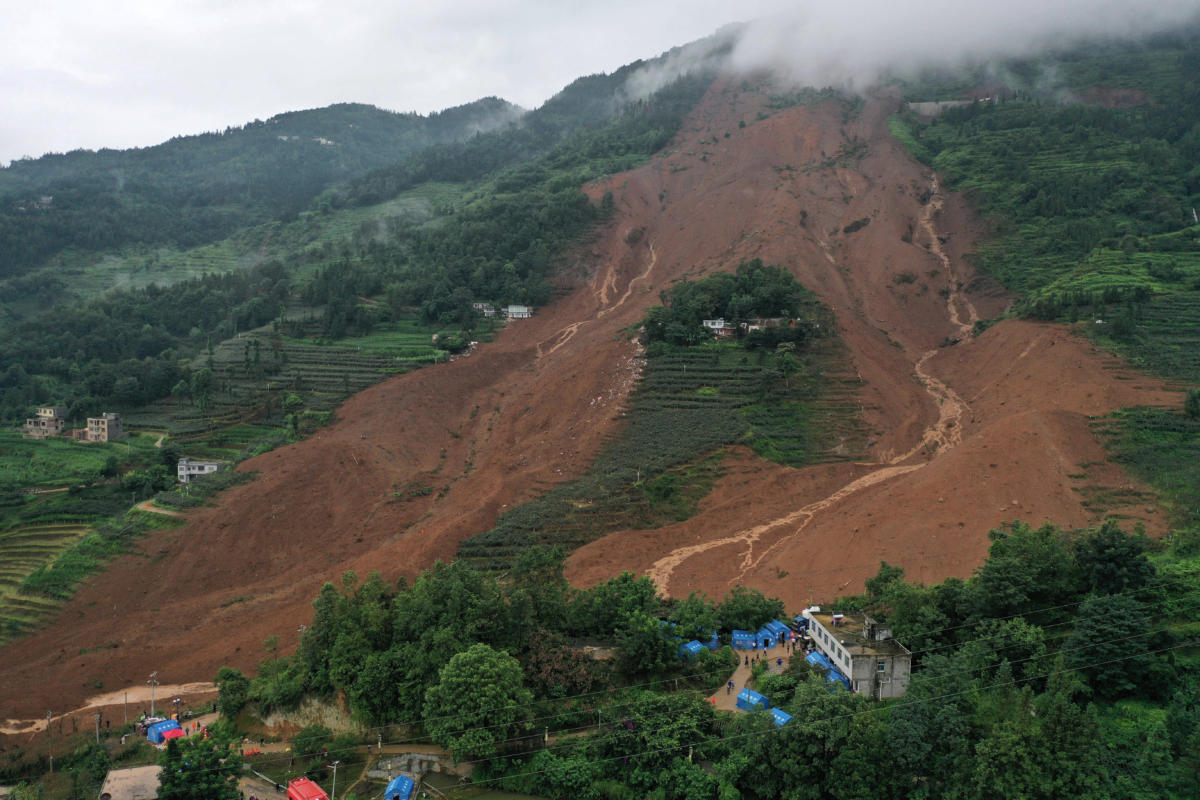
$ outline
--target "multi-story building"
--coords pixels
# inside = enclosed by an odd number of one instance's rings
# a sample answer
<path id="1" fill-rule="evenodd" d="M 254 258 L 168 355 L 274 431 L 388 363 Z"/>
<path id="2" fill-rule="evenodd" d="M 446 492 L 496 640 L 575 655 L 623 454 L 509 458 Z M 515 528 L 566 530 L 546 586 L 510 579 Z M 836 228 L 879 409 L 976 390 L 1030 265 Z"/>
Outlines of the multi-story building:
<path id="1" fill-rule="evenodd" d="M 63 407 L 42 407 L 37 410 L 37 415 L 33 418 L 27 418 L 25 424 L 25 436 L 29 438 L 45 438 L 63 434 L 67 429 L 67 409 Z"/>
<path id="2" fill-rule="evenodd" d="M 907 692 L 911 671 L 911 652 L 892 638 L 891 628 L 864 614 L 849 614 L 833 613 L 810 609 L 802 613 L 809 622 L 808 632 L 815 646 L 849 682 L 851 691 L 879 699 L 902 697 Z"/>
<path id="3" fill-rule="evenodd" d="M 119 414 L 111 412 L 105 412 L 100 417 L 92 418 L 87 418 L 87 440 L 91 442 L 104 442 L 116 440 L 124 436 L 122 422 Z"/>
<path id="4" fill-rule="evenodd" d="M 177 466 L 177 474 L 179 482 L 186 484 L 193 478 L 213 473 L 219 470 L 222 466 L 222 462 L 195 460 L 185 457 L 179 460 Z"/>

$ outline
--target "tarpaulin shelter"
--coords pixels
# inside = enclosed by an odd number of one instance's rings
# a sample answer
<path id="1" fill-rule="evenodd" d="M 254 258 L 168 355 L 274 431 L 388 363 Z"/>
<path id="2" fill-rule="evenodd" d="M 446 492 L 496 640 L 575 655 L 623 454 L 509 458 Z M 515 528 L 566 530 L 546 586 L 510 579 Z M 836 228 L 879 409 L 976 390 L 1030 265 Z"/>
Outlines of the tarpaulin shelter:
<path id="1" fill-rule="evenodd" d="M 800 614 L 792 618 L 797 630 L 802 633 L 807 631 L 809 627 L 809 619 Z"/>
<path id="2" fill-rule="evenodd" d="M 695 658 L 699 653 L 705 649 L 703 644 L 695 639 L 686 643 L 681 644 L 679 648 L 679 658 Z"/>
<path id="3" fill-rule="evenodd" d="M 827 672 L 835 669 L 833 665 L 826 656 L 814 650 L 805 656 L 805 661 L 814 666 L 818 667 Z"/>
<path id="4" fill-rule="evenodd" d="M 148 728 L 147 733 L 148 740 L 156 744 L 160 744 L 165 740 L 164 733 L 170 730 L 180 730 L 180 723 L 176 720 L 167 720 L 155 723 Z"/>
<path id="5" fill-rule="evenodd" d="M 182 738 L 186 733 L 180 728 L 176 727 L 176 728 L 166 730 L 162 734 L 162 738 L 164 741 L 176 738 Z"/>
<path id="6" fill-rule="evenodd" d="M 827 673 L 826 678 L 829 683 L 841 683 L 847 690 L 851 690 L 851 685 L 850 680 L 835 669 Z"/>
<path id="7" fill-rule="evenodd" d="M 744 630 L 736 629 L 732 631 L 732 647 L 735 649 L 751 649 L 756 640 L 755 633 Z"/>
<path id="8" fill-rule="evenodd" d="M 770 631 L 774 634 L 776 642 L 781 642 L 787 639 L 792 630 L 787 625 L 777 620 L 771 620 L 766 623 L 763 628 Z"/>
<path id="9" fill-rule="evenodd" d="M 707 648 L 714 650 L 720 647 L 718 631 L 713 631 L 711 637 L 704 643 Z"/>
<path id="10" fill-rule="evenodd" d="M 302 777 L 294 779 L 288 783 L 286 794 L 287 800 L 328 800 L 326 793 L 314 782 L 307 778 Z"/>
<path id="11" fill-rule="evenodd" d="M 791 715 L 777 708 L 771 709 L 771 714 L 776 725 L 781 727 L 787 724 L 792 719 Z"/>
<path id="12" fill-rule="evenodd" d="M 773 646 L 777 643 L 775 635 L 771 630 L 764 626 L 757 631 L 755 635 L 759 647 L 765 649 Z"/>
<path id="13" fill-rule="evenodd" d="M 840 682 L 849 690 L 851 686 L 849 679 L 844 676 L 840 672 L 827 657 L 815 651 L 808 654 L 805 658 L 805 661 L 821 669 L 826 672 L 827 681 L 831 683 L 836 682 Z"/>
<path id="14" fill-rule="evenodd" d="M 738 708 L 746 711 L 755 710 L 765 710 L 770 709 L 771 705 L 769 699 L 763 695 L 751 689 L 745 688 L 738 693 L 736 704 Z"/>
<path id="15" fill-rule="evenodd" d="M 391 780 L 388 784 L 383 795 L 384 800 L 410 800 L 415 788 L 415 784 L 413 780 L 407 776 L 403 775 L 399 775 Z"/>

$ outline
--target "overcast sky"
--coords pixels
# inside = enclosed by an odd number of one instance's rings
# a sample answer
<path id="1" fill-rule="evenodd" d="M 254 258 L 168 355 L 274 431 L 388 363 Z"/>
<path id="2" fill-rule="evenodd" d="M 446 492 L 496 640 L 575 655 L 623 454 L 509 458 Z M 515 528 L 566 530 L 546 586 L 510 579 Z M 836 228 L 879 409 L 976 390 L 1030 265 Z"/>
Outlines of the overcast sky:
<path id="1" fill-rule="evenodd" d="M 707 35 L 728 22 L 765 18 L 739 50 L 738 62 L 753 67 L 768 59 L 805 81 L 829 69 L 865 81 L 880 57 L 975 52 L 999 45 L 1026 47 L 1036 31 L 1084 32 L 1167 26 L 1200 9 L 1200 0 L 679 0 L 609 0 L 576 3 L 568 0 L 359 0 L 38 0 L 6 3 L 0 35 L 0 165 L 23 156 L 75 149 L 150 145 L 174 136 L 220 129 L 286 111 L 350 101 L 425 113 L 495 94 L 525 107 L 536 107 L 576 77 L 617 67 Z"/>
<path id="2" fill-rule="evenodd" d="M 609 0 L 581 3 L 564 0 L 218 0 L 114 0 L 37 0 L 7 3 L 0 32 L 0 165 L 19 157 L 78 148 L 125 147 L 154 144 L 176 135 L 214 130 L 287 111 L 349 101 L 369 103 L 393 110 L 429 112 L 492 95 L 534 108 L 579 75 L 605 71 L 707 35 L 725 23 L 778 9 L 778 0 L 667 0 Z"/>

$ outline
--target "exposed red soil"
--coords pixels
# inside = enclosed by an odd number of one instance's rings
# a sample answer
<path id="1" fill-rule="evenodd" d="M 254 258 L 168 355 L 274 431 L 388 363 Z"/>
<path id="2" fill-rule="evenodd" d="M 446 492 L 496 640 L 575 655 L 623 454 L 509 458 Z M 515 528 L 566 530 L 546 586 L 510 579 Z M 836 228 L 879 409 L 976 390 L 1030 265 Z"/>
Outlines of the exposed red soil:
<path id="1" fill-rule="evenodd" d="M 1080 94 L 1080 98 L 1084 103 L 1101 106 L 1105 108 L 1128 108 L 1150 103 L 1150 99 L 1143 90 L 1136 89 L 1096 86 L 1083 90 Z"/>
<path id="2" fill-rule="evenodd" d="M 78 707 L 101 680 L 107 688 L 142 684 L 153 669 L 167 682 L 209 680 L 223 664 L 249 669 L 265 655 L 262 640 L 277 634 L 281 652 L 293 648 L 319 586 L 349 569 L 395 579 L 454 556 L 460 540 L 491 527 L 501 512 L 582 471 L 610 432 L 637 373 L 636 347 L 624 333 L 673 280 L 725 269 L 753 256 L 788 268 L 832 306 L 862 379 L 864 412 L 873 434 L 862 463 L 792 470 L 740 453 L 694 520 L 657 530 L 617 532 L 576 552 L 568 564 L 572 581 L 592 583 L 626 569 L 649 571 L 674 595 L 697 589 L 719 596 L 738 579 L 783 598 L 790 607 L 859 587 L 884 558 L 922 581 L 969 574 L 985 555 L 988 528 L 1013 517 L 1078 526 L 1097 520 L 1076 491 L 1078 463 L 1103 459 L 1085 418 L 1126 404 L 1178 402 L 1149 379 L 1134 380 L 1062 329 L 1009 321 L 957 346 L 938 348 L 977 316 L 993 316 L 1008 300 L 961 261 L 975 224 L 959 199 L 931 193 L 933 177 L 887 135 L 886 116 L 897 100 L 877 95 L 853 118 L 836 105 L 791 108 L 755 122 L 768 94 L 739 90 L 742 78 L 714 85 L 672 147 L 642 167 L 586 189 L 595 197 L 613 191 L 617 216 L 578 257 L 584 284 L 531 319 L 515 322 L 471 356 L 392 379 L 355 396 L 338 413 L 339 421 L 312 438 L 246 462 L 261 478 L 223 494 L 219 506 L 192 512 L 184 528 L 156 533 L 85 586 L 46 630 L 1 650 L 0 717 L 35 718 L 48 708 Z M 869 145 L 865 158 L 837 157 L 856 139 Z M 429 496 L 404 499 L 415 485 L 434 488 Z M 843 229 L 861 218 L 871 222 L 852 234 Z"/>

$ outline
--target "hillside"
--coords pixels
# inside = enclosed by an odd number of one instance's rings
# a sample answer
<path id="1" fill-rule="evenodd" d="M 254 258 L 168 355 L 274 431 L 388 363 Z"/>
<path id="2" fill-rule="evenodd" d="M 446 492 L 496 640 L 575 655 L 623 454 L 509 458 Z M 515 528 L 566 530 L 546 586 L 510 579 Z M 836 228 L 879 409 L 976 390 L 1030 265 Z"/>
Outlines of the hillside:
<path id="1" fill-rule="evenodd" d="M 661 588 L 679 596 L 697 588 L 718 596 L 739 581 L 778 595 L 790 606 L 857 588 L 882 557 L 921 581 L 971 573 L 987 549 L 987 529 L 1015 516 L 1076 527 L 1097 522 L 1101 512 L 1080 490 L 1127 484 L 1128 477 L 1099 468 L 1080 478 L 1078 464 L 1103 460 L 1087 419 L 1129 404 L 1177 404 L 1179 396 L 1125 369 L 1060 329 L 1012 320 L 994 325 L 981 337 L 943 348 L 978 317 L 992 317 L 1008 304 L 1008 296 L 962 263 L 975 228 L 959 197 L 945 195 L 888 133 L 887 118 L 900 105 L 898 96 L 875 95 L 860 108 L 835 101 L 771 110 L 769 90 L 721 80 L 710 89 L 670 147 L 644 166 L 587 187 L 593 198 L 612 191 L 615 216 L 577 256 L 586 280 L 531 320 L 515 322 L 471 356 L 393 379 L 358 394 L 338 411 L 339 421 L 311 438 L 245 463 L 261 477 L 224 494 L 218 506 L 192 512 L 188 527 L 154 537 L 157 580 L 187 590 L 164 596 L 145 587 L 143 557 L 123 557 L 69 603 L 56 624 L 24 641 L 0 700 L 17 713 L 32 714 L 46 702 L 40 678 L 49 671 L 62 676 L 58 691 L 83 695 L 100 674 L 116 683 L 135 683 L 151 648 L 164 675 L 204 679 L 223 663 L 251 667 L 265 637 L 279 636 L 280 648 L 292 648 L 320 583 L 345 569 L 409 577 L 438 558 L 452 559 L 462 539 L 493 526 L 500 512 L 582 472 L 620 420 L 617 414 L 638 376 L 637 346 L 624 335 L 671 282 L 757 257 L 787 267 L 832 308 L 863 382 L 861 405 L 872 434 L 864 461 L 792 470 L 744 455 L 734 456 L 696 518 L 661 529 L 617 532 L 575 552 L 568 570 L 574 581 L 589 583 L 627 568 L 652 574 Z M 436 489 L 407 501 L 397 496 L 412 484 Z M 1062 393 L 1053 382 L 1066 373 L 1078 391 Z M 108 641 L 118 646 L 68 657 Z M 113 611 L 131 625 L 114 628 Z M 199 620 L 182 630 L 175 619 Z"/>

